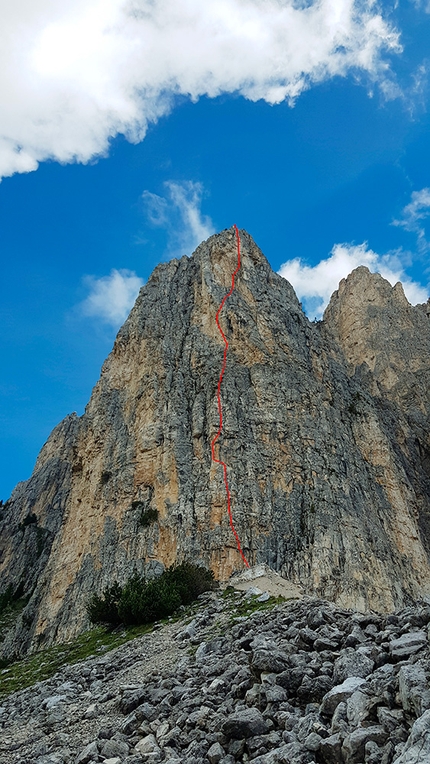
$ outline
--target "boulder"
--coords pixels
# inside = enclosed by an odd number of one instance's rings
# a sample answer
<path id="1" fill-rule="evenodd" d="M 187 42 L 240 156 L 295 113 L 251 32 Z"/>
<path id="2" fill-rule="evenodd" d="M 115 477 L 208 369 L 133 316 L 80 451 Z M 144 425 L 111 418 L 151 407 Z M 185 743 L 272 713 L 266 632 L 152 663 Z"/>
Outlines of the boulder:
<path id="1" fill-rule="evenodd" d="M 338 764 L 342 761 L 341 757 L 342 739 L 340 733 L 336 733 L 322 740 L 320 744 L 319 753 L 324 764 Z"/>
<path id="2" fill-rule="evenodd" d="M 88 764 L 93 758 L 96 762 L 98 759 L 98 748 L 96 742 L 92 742 L 87 745 L 75 759 L 74 764 Z"/>
<path id="3" fill-rule="evenodd" d="M 285 745 L 275 750 L 258 757 L 252 760 L 252 764 L 310 764 L 315 762 L 315 758 L 314 753 L 308 750 L 298 743 L 293 742 Z"/>
<path id="4" fill-rule="evenodd" d="M 120 708 L 123 714 L 127 715 L 131 712 L 135 710 L 138 706 L 142 704 L 146 697 L 147 691 L 145 686 L 139 687 L 124 691 L 120 704 Z"/>
<path id="5" fill-rule="evenodd" d="M 377 704 L 382 702 L 382 698 L 369 695 L 357 689 L 347 700 L 347 717 L 349 725 L 353 728 L 360 726 L 368 717 Z"/>
<path id="6" fill-rule="evenodd" d="M 385 751 L 372 740 L 368 740 L 365 745 L 365 764 L 381 764 L 383 756 Z"/>
<path id="7" fill-rule="evenodd" d="M 346 648 L 336 660 L 334 664 L 333 677 L 336 683 L 340 683 L 350 677 L 367 677 L 372 671 L 374 667 L 374 661 L 364 654 L 351 648 Z"/>
<path id="8" fill-rule="evenodd" d="M 206 755 L 208 760 L 209 760 L 210 764 L 218 764 L 224 758 L 225 752 L 219 742 L 215 742 L 209 749 Z"/>
<path id="9" fill-rule="evenodd" d="M 404 724 L 404 712 L 400 709 L 390 709 L 384 706 L 380 706 L 377 710 L 377 715 L 379 723 L 389 732 L 392 732 L 400 727 Z"/>
<path id="10" fill-rule="evenodd" d="M 127 755 L 129 750 L 129 746 L 125 742 L 117 740 L 111 739 L 107 740 L 100 752 L 102 756 L 106 759 L 117 757 L 121 758 Z"/>
<path id="11" fill-rule="evenodd" d="M 391 641 L 389 645 L 389 650 L 392 657 L 398 659 L 402 659 L 406 658 L 422 649 L 428 643 L 426 631 L 417 631 L 415 632 L 409 632 L 404 634 L 398 638 Z"/>
<path id="12" fill-rule="evenodd" d="M 135 748 L 136 752 L 142 755 L 154 753 L 159 751 L 160 749 L 154 735 L 150 734 L 143 738 L 136 744 Z"/>
<path id="13" fill-rule="evenodd" d="M 251 666 L 254 671 L 261 672 L 268 672 L 278 674 L 286 670 L 288 662 L 287 656 L 279 650 L 274 647 L 271 649 L 263 649 L 265 648 L 256 649 L 253 653 L 251 662 Z"/>
<path id="14" fill-rule="evenodd" d="M 224 735 L 228 738 L 242 739 L 265 734 L 269 731 L 269 727 L 261 712 L 255 708 L 246 708 L 232 713 L 224 723 L 222 729 Z"/>
<path id="15" fill-rule="evenodd" d="M 422 716 L 417 719 L 413 725 L 408 739 L 402 753 L 398 757 L 394 759 L 393 764 L 425 764 L 430 761 L 430 710 L 426 710 Z"/>
<path id="16" fill-rule="evenodd" d="M 344 758 L 345 764 L 360 764 L 364 761 L 365 753 L 365 746 L 368 741 L 373 741 L 379 745 L 383 745 L 387 739 L 388 735 L 387 731 L 380 725 L 365 727 L 359 727 L 346 736 L 343 742 L 342 749 L 342 754 Z"/>
<path id="17" fill-rule="evenodd" d="M 414 664 L 401 666 L 398 677 L 399 679 L 399 693 L 403 710 L 410 713 L 414 713 L 418 717 L 428 706 L 422 707 L 423 701 L 428 700 L 428 681 L 423 666 L 418 663 Z"/>
<path id="18" fill-rule="evenodd" d="M 319 734 L 315 732 L 311 732 L 305 739 L 303 743 L 306 749 L 310 751 L 316 752 L 319 750 L 321 743 L 323 739 Z"/>
<path id="19" fill-rule="evenodd" d="M 361 677 L 348 677 L 345 681 L 331 689 L 323 698 L 321 706 L 321 714 L 328 716 L 332 716 L 339 703 L 346 700 L 360 687 L 365 684 L 365 680 Z"/>

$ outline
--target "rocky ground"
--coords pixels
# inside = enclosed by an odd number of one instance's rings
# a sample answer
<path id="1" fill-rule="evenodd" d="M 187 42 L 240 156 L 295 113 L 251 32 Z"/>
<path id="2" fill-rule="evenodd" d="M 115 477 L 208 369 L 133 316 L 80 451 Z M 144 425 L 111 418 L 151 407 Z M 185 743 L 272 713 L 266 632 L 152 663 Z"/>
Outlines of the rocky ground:
<path id="1" fill-rule="evenodd" d="M 209 593 L 202 595 L 193 619 L 172 622 L 110 652 L 64 668 L 52 678 L 9 696 L 0 707 L 0 761 L 9 764 L 141 764 L 145 763 L 230 764 L 237 762 L 303 764 L 314 762 L 325 764 L 423 764 L 430 761 L 430 659 L 429 638 L 430 606 L 421 604 L 391 615 L 363 614 L 337 608 L 326 601 L 306 598 L 241 616 L 250 593 Z"/>

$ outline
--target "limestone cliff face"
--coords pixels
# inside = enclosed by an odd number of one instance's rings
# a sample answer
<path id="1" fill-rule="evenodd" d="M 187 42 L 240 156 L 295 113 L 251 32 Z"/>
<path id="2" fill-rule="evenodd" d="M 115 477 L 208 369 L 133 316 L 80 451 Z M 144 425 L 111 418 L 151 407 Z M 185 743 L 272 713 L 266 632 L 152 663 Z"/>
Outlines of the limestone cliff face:
<path id="1" fill-rule="evenodd" d="M 419 527 L 421 541 L 428 555 L 430 548 L 430 515 L 429 511 L 430 477 L 430 302 L 425 306 L 410 306 L 399 282 L 393 287 L 378 274 L 371 274 L 366 267 L 358 267 L 346 280 L 342 280 L 324 315 L 325 328 L 341 346 L 348 365 L 348 374 L 361 380 L 362 386 L 371 394 L 377 409 L 379 420 L 364 411 L 358 390 L 356 396 L 357 420 L 355 426 L 356 441 L 365 459 L 379 470 L 378 480 L 396 511 L 398 521 L 412 512 Z M 404 477 L 399 483 L 400 473 Z"/>
<path id="2" fill-rule="evenodd" d="M 422 308 L 408 305 L 400 285 L 394 286 L 360 267 L 336 291 L 321 323 L 309 323 L 290 284 L 275 273 L 249 235 L 241 231 L 242 263 L 235 289 L 222 312 L 221 322 L 230 344 L 222 390 L 224 429 L 216 448 L 228 467 L 235 526 L 250 564 L 264 562 L 308 591 L 356 608 L 390 609 L 430 592 L 430 455 L 429 428 L 430 322 Z M 142 290 L 109 355 L 83 417 L 70 416 L 54 430 L 40 454 L 31 480 L 18 485 L 3 512 L 1 532 L 0 590 L 23 583 L 31 598 L 15 631 L 6 638 L 2 652 L 26 651 L 73 636 L 86 625 L 85 603 L 92 591 L 100 591 L 114 578 L 123 581 L 136 567 L 169 565 L 186 557 L 210 566 L 221 580 L 243 566 L 228 520 L 222 469 L 211 461 L 210 443 L 218 428 L 216 390 L 224 347 L 215 323 L 215 313 L 231 282 L 236 263 L 236 243 L 233 228 L 210 238 L 193 255 L 158 266 Z M 142 512 L 156 508 L 159 519 L 148 526 L 141 525 Z"/>

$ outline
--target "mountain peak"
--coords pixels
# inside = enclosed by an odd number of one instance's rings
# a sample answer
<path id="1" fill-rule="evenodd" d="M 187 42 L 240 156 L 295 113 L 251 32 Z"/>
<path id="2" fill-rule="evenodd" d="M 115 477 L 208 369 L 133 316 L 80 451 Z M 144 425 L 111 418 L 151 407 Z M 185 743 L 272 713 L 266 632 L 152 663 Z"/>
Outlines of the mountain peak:
<path id="1" fill-rule="evenodd" d="M 339 288 L 334 293 L 324 314 L 325 327 L 341 346 L 349 365 L 351 373 L 364 363 L 372 372 L 375 385 L 373 391 L 384 389 L 385 393 L 400 403 L 403 395 L 404 402 L 427 409 L 427 405 L 420 397 L 419 405 L 412 391 L 418 389 L 409 374 L 418 372 L 427 375 L 430 352 L 430 322 L 421 306 L 412 306 L 407 300 L 401 283 L 397 282 L 394 287 L 378 273 L 371 273 L 367 267 L 361 266 L 340 282 Z"/>
<path id="2" fill-rule="evenodd" d="M 366 306 L 371 303 L 387 308 L 390 302 L 397 304 L 401 303 L 405 306 L 409 304 L 405 296 L 401 282 L 397 282 L 394 287 L 379 273 L 371 272 L 367 266 L 360 265 L 356 268 L 345 278 L 341 280 L 338 288 L 332 296 L 324 318 L 328 318 L 332 311 L 336 311 L 340 303 L 348 304 L 352 310 L 366 310 Z"/>
<path id="3" fill-rule="evenodd" d="M 86 601 L 92 592 L 100 592 L 115 579 L 123 584 L 135 569 L 149 574 L 187 558 L 210 567 L 221 581 L 244 566 L 232 530 L 231 518 L 250 566 L 266 564 L 308 594 L 330 598 L 342 606 L 389 610 L 430 591 L 429 322 L 423 309 L 410 307 L 399 288 L 361 267 L 340 283 L 320 324 L 309 323 L 290 284 L 272 271 L 266 259 L 247 232 L 240 231 L 241 265 L 233 290 L 224 303 L 218 319 L 228 342 L 225 373 L 219 386 L 225 346 L 214 317 L 230 289 L 237 262 L 237 241 L 234 228 L 209 237 L 191 256 L 159 265 L 143 288 L 105 363 L 84 415 L 68 420 L 53 431 L 29 480 L 16 488 L 0 519 L 0 592 L 9 586 L 31 597 L 18 624 L 2 644 L 5 656 L 69 638 L 87 626 Z M 223 419 L 214 462 L 210 447 L 220 426 L 217 393 L 220 388 Z M 222 461 L 226 465 L 233 518 L 228 514 Z"/>

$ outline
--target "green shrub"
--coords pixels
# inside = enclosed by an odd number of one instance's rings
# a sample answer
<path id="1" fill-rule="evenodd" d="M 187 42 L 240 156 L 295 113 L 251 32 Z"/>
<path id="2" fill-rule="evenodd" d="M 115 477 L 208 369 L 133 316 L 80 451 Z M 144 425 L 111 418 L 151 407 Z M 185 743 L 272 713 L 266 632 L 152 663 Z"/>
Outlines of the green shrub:
<path id="1" fill-rule="evenodd" d="M 118 606 L 122 593 L 122 587 L 115 581 L 112 585 L 104 590 L 102 598 L 96 594 L 93 595 L 87 605 L 87 611 L 92 623 L 104 623 L 119 624 L 121 620 L 118 613 Z"/>
<path id="2" fill-rule="evenodd" d="M 87 611 L 92 622 L 131 625 L 139 625 L 152 622 L 170 615 L 175 612 L 181 604 L 186 605 L 191 603 L 199 594 L 212 588 L 214 583 L 213 573 L 200 566 L 195 566 L 187 561 L 178 566 L 173 566 L 167 570 L 159 577 L 148 581 L 143 574 L 134 573 L 122 588 L 116 581 L 111 587 L 104 590 L 102 597 L 94 594 L 87 606 Z"/>
<path id="3" fill-rule="evenodd" d="M 143 576 L 135 575 L 125 585 L 118 609 L 121 620 L 125 625 L 149 623 L 171 614 L 181 605 L 181 598 L 177 587 L 163 575 L 147 582 Z"/>
<path id="4" fill-rule="evenodd" d="M 182 604 L 187 605 L 197 598 L 200 594 L 213 588 L 214 584 L 214 575 L 212 571 L 200 566 L 193 565 L 189 562 L 184 562 L 177 566 L 173 566 L 168 569 L 165 574 L 166 578 L 176 586 L 180 594 Z"/>
<path id="5" fill-rule="evenodd" d="M 24 594 L 24 584 L 21 582 L 15 590 L 13 585 L 9 584 L 4 592 L 0 596 L 0 615 L 9 607 L 19 600 L 23 598 Z"/>
<path id="6" fill-rule="evenodd" d="M 142 510 L 139 520 L 139 525 L 143 527 L 147 527 L 158 520 L 158 510 L 151 507 L 146 510 Z"/>
<path id="7" fill-rule="evenodd" d="M 349 405 L 348 408 L 349 413 L 355 416 L 361 413 L 357 407 L 357 406 L 360 400 L 360 394 L 356 391 L 352 396 L 352 400 Z"/>
<path id="8" fill-rule="evenodd" d="M 37 524 L 38 520 L 38 519 L 35 513 L 30 513 L 23 519 L 19 525 L 19 530 L 24 530 L 27 526 L 35 524 Z"/>
<path id="9" fill-rule="evenodd" d="M 14 600 L 13 592 L 13 588 L 11 584 L 9 584 L 5 591 L 0 595 L 0 613 L 2 613 Z"/>
<path id="10" fill-rule="evenodd" d="M 146 527 L 150 526 L 152 523 L 157 521 L 158 517 L 158 509 L 151 507 L 145 509 L 146 503 L 140 500 L 136 500 L 131 503 L 131 508 L 136 511 L 140 509 L 140 515 L 138 521 L 139 526 Z"/>

